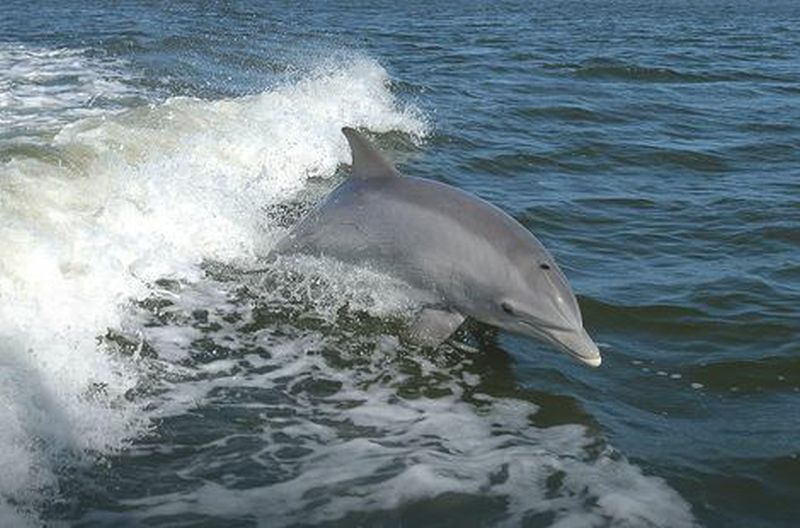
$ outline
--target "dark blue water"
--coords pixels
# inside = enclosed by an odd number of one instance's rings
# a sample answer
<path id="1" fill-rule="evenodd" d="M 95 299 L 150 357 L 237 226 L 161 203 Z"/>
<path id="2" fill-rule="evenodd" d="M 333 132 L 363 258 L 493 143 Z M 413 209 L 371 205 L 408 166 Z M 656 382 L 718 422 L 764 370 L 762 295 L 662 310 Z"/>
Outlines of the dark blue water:
<path id="1" fill-rule="evenodd" d="M 335 526 L 793 526 L 800 509 L 800 3 L 698 2 L 378 3 L 296 6 L 290 3 L 11 3 L 0 16 L 0 239 L 0 420 L 0 524 L 191 526 L 314 525 Z M 345 125 L 363 127 L 407 174 L 443 181 L 475 193 L 514 215 L 543 241 L 561 264 L 578 295 L 587 327 L 603 349 L 603 368 L 588 370 L 541 344 L 469 322 L 460 335 L 479 352 L 418 350 L 396 340 L 416 306 L 392 279 L 315 262 L 244 278 L 233 270 L 254 268 L 283 230 L 344 177 L 348 153 L 338 129 Z"/>

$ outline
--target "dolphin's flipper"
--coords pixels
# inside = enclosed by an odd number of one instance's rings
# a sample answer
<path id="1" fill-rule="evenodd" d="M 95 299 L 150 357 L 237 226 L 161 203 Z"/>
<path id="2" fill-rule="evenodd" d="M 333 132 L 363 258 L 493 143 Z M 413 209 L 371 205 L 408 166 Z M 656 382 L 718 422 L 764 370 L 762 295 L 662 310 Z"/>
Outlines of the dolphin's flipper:
<path id="1" fill-rule="evenodd" d="M 465 317 L 457 312 L 431 308 L 425 308 L 418 315 L 411 327 L 408 334 L 409 339 L 415 343 L 425 346 L 436 347 L 449 338 L 463 322 Z"/>
<path id="2" fill-rule="evenodd" d="M 341 130 L 347 139 L 351 149 L 352 159 L 352 177 L 361 178 L 374 178 L 397 177 L 401 176 L 394 166 L 384 158 L 382 154 L 361 134 L 353 128 L 345 127 Z"/>

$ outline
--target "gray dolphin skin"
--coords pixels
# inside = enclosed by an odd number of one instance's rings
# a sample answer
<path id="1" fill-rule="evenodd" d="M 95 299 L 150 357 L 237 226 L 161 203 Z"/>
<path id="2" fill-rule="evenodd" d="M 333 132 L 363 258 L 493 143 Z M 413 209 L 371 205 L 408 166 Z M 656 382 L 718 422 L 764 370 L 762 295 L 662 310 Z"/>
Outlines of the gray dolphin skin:
<path id="1" fill-rule="evenodd" d="M 427 302 L 410 329 L 410 337 L 420 344 L 435 346 L 447 339 L 467 316 L 512 332 L 545 340 L 583 363 L 597 368 L 602 362 L 599 350 L 583 327 L 581 312 L 568 282 L 551 255 L 531 233 L 506 213 L 475 196 L 445 184 L 400 174 L 363 135 L 351 128 L 342 128 L 352 151 L 352 173 L 278 243 L 272 253 L 323 256 L 371 268 L 396 277 L 423 293 Z"/>

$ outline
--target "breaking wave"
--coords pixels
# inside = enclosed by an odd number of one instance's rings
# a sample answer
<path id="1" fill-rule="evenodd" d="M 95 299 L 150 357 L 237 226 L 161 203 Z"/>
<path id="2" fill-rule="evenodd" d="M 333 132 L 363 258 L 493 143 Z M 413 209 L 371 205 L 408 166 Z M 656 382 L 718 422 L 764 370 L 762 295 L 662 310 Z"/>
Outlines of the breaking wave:
<path id="1" fill-rule="evenodd" d="M 6 142 L 0 175 L 0 364 L 0 467 L 4 468 L 0 484 L 1 511 L 12 519 L 46 499 L 46 491 L 56 488 L 58 469 L 70 459 L 88 453 L 110 453 L 149 428 L 146 403 L 128 397 L 143 376 L 136 361 L 111 353 L 99 337 L 130 324 L 127 317 L 131 301 L 147 297 L 164 277 L 191 281 L 202 278 L 201 262 L 252 262 L 269 243 L 272 230 L 265 209 L 302 191 L 309 177 L 331 177 L 340 163 L 350 160 L 346 144 L 338 129 L 344 125 L 367 127 L 376 131 L 398 130 L 421 138 L 428 127 L 420 112 L 395 101 L 385 69 L 366 57 L 321 66 L 302 79 L 253 96 L 217 101 L 175 98 L 118 112 L 92 112 L 85 109 L 98 93 L 122 97 L 130 93 L 121 73 L 110 74 L 75 52 L 13 49 L 0 55 L 2 83 L 17 86 L 4 105 L 16 107 L 3 115 L 4 125 L 46 128 L 80 116 L 58 130 L 45 146 L 18 139 Z M 61 85 L 56 80 L 36 89 L 34 76 L 66 77 Z M 19 87 L 20 79 L 30 79 L 31 87 Z"/>

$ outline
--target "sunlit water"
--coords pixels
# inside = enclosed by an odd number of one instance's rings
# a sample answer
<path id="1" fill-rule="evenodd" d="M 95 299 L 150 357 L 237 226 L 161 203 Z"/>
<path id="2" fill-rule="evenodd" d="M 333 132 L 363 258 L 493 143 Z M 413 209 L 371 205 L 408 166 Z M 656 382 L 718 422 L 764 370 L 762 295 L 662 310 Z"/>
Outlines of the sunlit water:
<path id="1" fill-rule="evenodd" d="M 191 526 L 792 526 L 800 514 L 800 68 L 800 9 L 796 4 L 579 2 L 450 6 L 433 2 L 348 7 L 202 3 L 180 6 L 6 2 L 0 15 L 0 525 Z M 552 250 L 577 290 L 587 326 L 603 349 L 604 367 L 590 371 L 546 346 L 471 322 L 458 335 L 475 353 L 447 346 L 435 351 L 416 348 L 398 338 L 419 306 L 404 284 L 366 270 L 307 259 L 277 262 L 260 273 L 248 274 L 294 221 L 345 176 L 349 153 L 340 129 L 344 125 L 365 128 L 405 173 L 452 183 L 507 209 Z"/>

